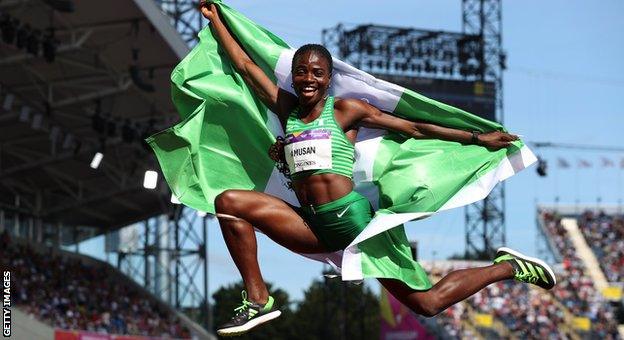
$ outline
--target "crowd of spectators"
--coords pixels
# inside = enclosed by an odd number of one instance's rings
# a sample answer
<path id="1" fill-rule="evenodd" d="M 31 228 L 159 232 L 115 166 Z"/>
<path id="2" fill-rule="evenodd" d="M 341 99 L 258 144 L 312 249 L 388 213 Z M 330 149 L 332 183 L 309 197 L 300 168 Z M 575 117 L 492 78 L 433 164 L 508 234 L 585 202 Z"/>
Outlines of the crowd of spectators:
<path id="1" fill-rule="evenodd" d="M 588 244 L 591 247 L 599 262 L 602 270 L 609 282 L 624 282 L 624 219 L 620 216 L 607 215 L 603 212 L 596 213 L 588 211 L 579 216 L 578 225 Z"/>
<path id="2" fill-rule="evenodd" d="M 478 292 L 466 301 L 476 313 L 492 315 L 496 320 L 500 320 L 513 335 L 519 338 L 544 339 L 569 339 L 571 327 L 561 327 L 566 321 L 569 325 L 571 317 L 583 317 L 591 320 L 591 328 L 588 332 L 576 328 L 575 333 L 586 339 L 619 339 L 614 309 L 602 296 L 594 286 L 593 280 L 587 275 L 583 261 L 578 257 L 577 252 L 566 230 L 561 223 L 561 217 L 553 212 L 540 212 L 544 225 L 545 232 L 561 258 L 562 264 L 561 269 L 556 272 L 558 283 L 551 291 L 543 291 L 509 280 L 493 284 Z M 624 281 L 624 220 L 616 217 L 586 212 L 579 219 L 580 229 L 597 256 L 609 281 Z M 458 304 L 451 307 L 439 316 L 439 321 L 451 336 L 460 335 L 467 330 L 461 320 L 470 317 L 464 305 Z M 468 263 L 448 263 L 432 270 L 432 276 L 443 276 L 453 270 L 473 266 Z"/>
<path id="3" fill-rule="evenodd" d="M 564 328 L 559 326 L 564 322 L 564 312 L 553 300 L 552 296 L 545 291 L 530 289 L 528 285 L 516 282 L 512 280 L 507 280 L 490 285 L 466 300 L 475 312 L 490 315 L 496 320 L 501 321 L 511 334 L 519 338 L 535 338 L 564 339 L 568 337 Z M 461 262 L 457 265 L 448 265 L 434 269 L 435 275 L 444 276 L 450 271 L 463 268 L 467 265 Z M 456 316 L 455 306 L 447 310 L 451 315 Z M 447 318 L 443 321 L 450 323 L 449 327 L 453 327 L 454 323 Z M 503 337 L 501 333 L 496 337 Z"/>
<path id="4" fill-rule="evenodd" d="M 33 317 L 56 328 L 71 330 L 80 330 L 112 334 L 136 335 L 167 338 L 190 338 L 190 333 L 177 319 L 160 307 L 156 301 L 140 293 L 138 289 L 125 282 L 103 265 L 85 265 L 81 260 L 49 253 L 43 254 L 26 245 L 13 244 L 5 231 L 0 238 L 0 262 L 3 268 L 8 268 L 12 271 L 11 281 L 14 288 L 13 303 Z"/>
<path id="5" fill-rule="evenodd" d="M 558 284 L 553 288 L 552 293 L 574 316 L 590 318 L 592 324 L 590 336 L 602 339 L 613 339 L 618 338 L 617 327 L 613 308 L 602 297 L 594 286 L 593 281 L 586 273 L 583 261 L 577 256 L 577 252 L 566 230 L 561 223 L 561 217 L 554 213 L 546 211 L 540 213 L 544 223 L 544 228 L 560 255 L 564 269 L 558 275 Z"/>
<path id="6" fill-rule="evenodd" d="M 468 317 L 466 308 L 461 304 L 455 304 L 436 316 L 438 322 L 444 329 L 446 333 L 445 335 L 454 339 L 471 339 L 475 337 L 471 329 L 467 328 L 464 322 Z"/>
<path id="7" fill-rule="evenodd" d="M 564 323 L 564 311 L 552 301 L 552 297 L 546 293 L 531 289 L 525 284 L 521 284 L 510 280 L 496 283 L 491 285 L 477 293 L 468 301 L 477 312 L 490 314 L 502 321 L 512 334 L 520 338 L 555 339 L 567 339 L 566 329 L 560 326 Z"/>

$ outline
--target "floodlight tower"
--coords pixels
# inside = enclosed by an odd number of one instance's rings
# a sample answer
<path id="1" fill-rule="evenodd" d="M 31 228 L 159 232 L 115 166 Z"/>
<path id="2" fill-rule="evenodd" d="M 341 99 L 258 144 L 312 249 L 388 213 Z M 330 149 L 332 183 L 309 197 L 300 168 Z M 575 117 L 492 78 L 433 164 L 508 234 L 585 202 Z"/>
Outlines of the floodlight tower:
<path id="1" fill-rule="evenodd" d="M 165 189 L 161 194 L 163 214 L 143 220 L 143 231 L 139 233 L 137 245 L 131 249 L 118 250 L 118 269 L 134 278 L 148 290 L 180 311 L 189 311 L 189 316 L 198 321 L 207 329 L 211 328 L 208 298 L 207 226 L 209 217 L 190 208 L 170 202 L 171 193 Z M 172 24 L 186 43 L 191 47 L 198 42 L 198 34 L 204 24 L 202 14 L 197 10 L 198 0 L 153 0 L 170 18 Z"/>
<path id="2" fill-rule="evenodd" d="M 503 109 L 503 72 L 506 67 L 506 57 L 502 47 L 502 2 L 498 0 L 462 0 L 462 24 L 464 34 L 477 35 L 480 39 L 481 53 L 478 54 L 484 67 L 479 70 L 478 78 L 482 81 L 492 81 L 495 85 L 495 116 L 498 122 L 502 124 L 504 120 Z M 505 191 L 504 184 L 502 183 L 495 187 L 491 194 L 483 200 L 465 208 L 466 256 L 472 256 L 482 258 L 491 258 L 497 247 L 505 244 Z"/>
<path id="3" fill-rule="evenodd" d="M 132 278 L 153 294 L 180 311 L 191 310 L 189 316 L 201 324 L 207 329 L 211 328 L 208 299 L 208 278 L 207 229 L 209 216 L 182 205 L 162 202 L 167 213 L 147 219 L 142 222 L 143 231 L 137 230 L 137 236 L 134 242 L 126 244 L 116 251 L 118 255 L 117 268 Z"/>

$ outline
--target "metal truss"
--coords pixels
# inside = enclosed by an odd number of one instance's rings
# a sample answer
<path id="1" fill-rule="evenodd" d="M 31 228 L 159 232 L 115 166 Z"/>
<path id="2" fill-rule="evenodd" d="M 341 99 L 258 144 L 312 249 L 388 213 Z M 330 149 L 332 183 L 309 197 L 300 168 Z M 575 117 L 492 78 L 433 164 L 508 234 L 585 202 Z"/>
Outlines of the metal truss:
<path id="1" fill-rule="evenodd" d="M 505 234 L 505 225 L 504 200 L 501 196 L 505 191 L 495 189 L 486 198 L 479 202 L 466 206 L 465 211 L 465 236 L 466 242 L 465 257 L 472 259 L 491 259 L 497 248 L 506 243 Z"/>
<path id="2" fill-rule="evenodd" d="M 478 37 L 473 35 L 468 35 L 457 33 L 375 25 L 361 25 L 351 29 L 347 29 L 340 24 L 333 28 L 322 30 L 323 44 L 328 47 L 330 51 L 346 62 L 362 70 L 370 73 L 441 79 L 468 80 L 476 80 L 480 71 L 483 67 Z"/>
<path id="3" fill-rule="evenodd" d="M 143 229 L 135 248 L 124 249 L 124 245 L 117 251 L 118 257 L 118 269 L 132 278 L 156 296 L 165 301 L 179 310 L 190 308 L 199 310 L 195 320 L 208 329 L 209 323 L 208 300 L 207 251 L 207 216 L 200 216 L 195 210 L 179 205 L 171 205 L 171 213 L 148 219 L 142 222 Z"/>
<path id="4" fill-rule="evenodd" d="M 495 93 L 496 97 L 495 103 L 497 121 L 502 124 L 504 120 L 503 107 L 503 72 L 506 67 L 505 62 L 506 57 L 502 47 L 502 2 L 498 0 L 462 0 L 463 33 L 478 37 L 480 51 L 477 55 L 483 68 L 477 73 L 478 80 L 494 82 L 496 89 Z M 505 244 L 505 186 L 503 182 L 495 187 L 490 195 L 481 201 L 465 208 L 466 256 L 474 256 L 489 259 L 493 256 L 497 248 Z"/>
<path id="5" fill-rule="evenodd" d="M 186 43 L 190 46 L 194 46 L 198 41 L 198 35 L 205 23 L 201 14 L 197 9 L 199 1 L 181 0 L 155 0 L 166 14 L 171 18 L 172 24 L 176 29 Z"/>
<path id="6" fill-rule="evenodd" d="M 498 122 L 503 123 L 503 106 L 502 73 L 505 67 L 505 55 L 502 49 L 502 37 L 501 4 L 499 0 L 462 0 L 463 18 L 463 33 L 458 33 L 372 25 L 363 25 L 347 29 L 342 23 L 331 29 L 324 29 L 322 33 L 323 44 L 333 53 L 346 62 L 362 70 L 380 75 L 398 75 L 430 79 L 445 79 L 467 81 L 491 82 L 495 84 L 495 117 Z M 489 257 L 497 248 L 505 243 L 505 192 L 503 184 L 497 186 L 487 198 L 466 208 L 465 213 L 466 245 L 466 256 Z"/>

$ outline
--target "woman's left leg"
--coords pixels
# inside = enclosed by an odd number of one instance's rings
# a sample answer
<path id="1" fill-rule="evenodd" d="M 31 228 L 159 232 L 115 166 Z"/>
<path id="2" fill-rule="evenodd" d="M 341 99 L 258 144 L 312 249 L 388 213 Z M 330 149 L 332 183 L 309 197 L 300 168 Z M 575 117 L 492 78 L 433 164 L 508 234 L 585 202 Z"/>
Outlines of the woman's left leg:
<path id="1" fill-rule="evenodd" d="M 401 302 L 418 314 L 429 317 L 434 316 L 441 312 L 450 306 L 467 298 L 489 285 L 493 283 L 514 277 L 514 267 L 508 262 L 503 262 L 489 266 L 457 270 L 450 273 L 443 278 L 433 286 L 430 290 L 424 291 L 417 291 L 412 289 L 402 282 L 394 279 L 379 279 L 380 283 L 395 297 Z"/>

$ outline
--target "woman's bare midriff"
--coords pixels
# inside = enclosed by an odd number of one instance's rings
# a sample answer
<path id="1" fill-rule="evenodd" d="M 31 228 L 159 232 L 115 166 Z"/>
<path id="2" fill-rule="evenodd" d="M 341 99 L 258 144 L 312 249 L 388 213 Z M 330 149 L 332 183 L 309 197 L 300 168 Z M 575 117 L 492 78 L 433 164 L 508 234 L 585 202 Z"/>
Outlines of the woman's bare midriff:
<path id="1" fill-rule="evenodd" d="M 340 198 L 351 192 L 353 188 L 353 182 L 348 178 L 344 176 L 335 174 L 320 174 L 318 175 L 314 175 L 294 181 L 293 182 L 294 189 L 299 201 L 302 206 L 313 205 L 315 206 L 330 202 Z"/>

